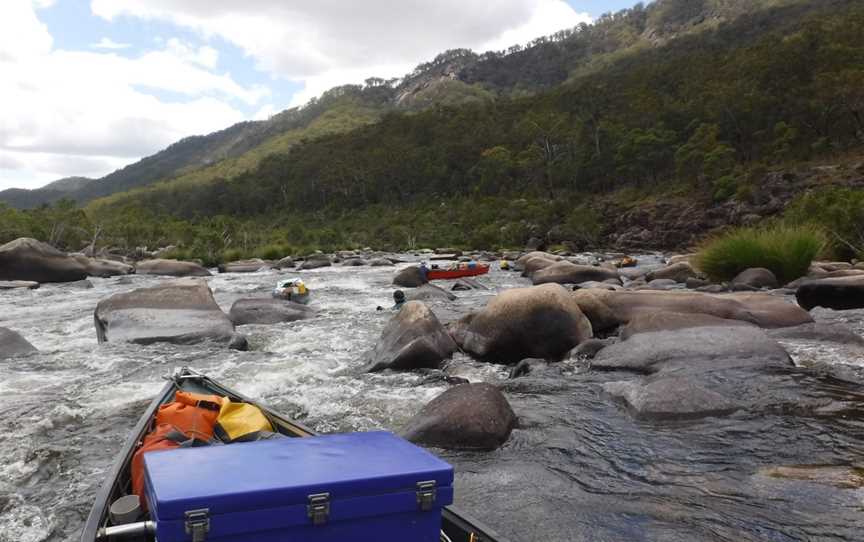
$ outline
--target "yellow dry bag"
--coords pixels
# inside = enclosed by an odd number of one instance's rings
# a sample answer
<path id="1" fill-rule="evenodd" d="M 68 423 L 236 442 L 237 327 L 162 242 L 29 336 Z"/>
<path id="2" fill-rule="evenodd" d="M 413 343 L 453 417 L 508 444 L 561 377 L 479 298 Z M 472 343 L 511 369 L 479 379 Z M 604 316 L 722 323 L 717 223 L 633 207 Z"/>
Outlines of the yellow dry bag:
<path id="1" fill-rule="evenodd" d="M 231 442 L 257 439 L 259 432 L 273 432 L 274 430 L 271 423 L 258 407 L 248 403 L 238 403 L 225 399 L 221 406 L 214 431 L 223 442 Z"/>

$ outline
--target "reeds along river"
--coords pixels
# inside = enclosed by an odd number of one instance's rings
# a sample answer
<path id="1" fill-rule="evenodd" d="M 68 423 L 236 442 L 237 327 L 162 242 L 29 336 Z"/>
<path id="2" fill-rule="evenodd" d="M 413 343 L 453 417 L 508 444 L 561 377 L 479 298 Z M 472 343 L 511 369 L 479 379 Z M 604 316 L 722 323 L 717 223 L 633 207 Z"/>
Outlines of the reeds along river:
<path id="1" fill-rule="evenodd" d="M 803 415 L 793 412 L 767 412 L 679 422 L 639 422 L 600 389 L 603 383 L 620 377 L 592 371 L 584 361 L 568 360 L 546 375 L 508 382 L 507 395 L 521 422 L 505 446 L 491 453 L 438 452 L 457 467 L 457 503 L 514 541 L 619 540 L 691 541 L 696 540 L 861 540 L 864 523 L 864 491 L 860 482 L 864 465 L 864 422 L 853 407 L 841 415 Z M 76 541 L 94 494 L 143 408 L 163 385 L 162 376 L 188 364 L 320 430 L 330 432 L 386 428 L 395 430 L 448 385 L 420 374 L 355 374 L 362 354 L 372 347 L 391 313 L 375 311 L 376 305 L 390 306 L 392 268 L 331 268 L 300 273 L 312 290 L 317 318 L 289 324 L 242 327 L 254 350 L 244 353 L 208 346 L 97 344 L 92 315 L 97 301 L 113 293 L 160 282 L 158 277 L 91 279 L 93 290 L 57 285 L 0 294 L 0 325 L 19 331 L 41 351 L 38 355 L 0 362 L 0 542 Z M 207 280 L 224 310 L 238 297 L 267 294 L 280 275 L 275 272 L 218 275 Z M 451 320 L 484 303 L 496 290 L 528 284 L 523 278 L 496 270 L 481 279 L 492 290 L 461 292 L 459 301 L 432 305 L 441 320 Z M 861 351 L 799 342 L 785 342 L 797 363 L 862 364 Z M 472 380 L 505 383 L 508 369 L 457 356 L 446 371 Z M 855 386 L 811 378 L 813 394 L 854 396 Z M 864 317 L 860 312 L 834 313 L 824 310 L 820 318 L 846 320 L 858 333 L 864 331 Z M 831 465 L 831 469 L 800 470 L 787 477 L 776 475 L 792 465 Z"/>

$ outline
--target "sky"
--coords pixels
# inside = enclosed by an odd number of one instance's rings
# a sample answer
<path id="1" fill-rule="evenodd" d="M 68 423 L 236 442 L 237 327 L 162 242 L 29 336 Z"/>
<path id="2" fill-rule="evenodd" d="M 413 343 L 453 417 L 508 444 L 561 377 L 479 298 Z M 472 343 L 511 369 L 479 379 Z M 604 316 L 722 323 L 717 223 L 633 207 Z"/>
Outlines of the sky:
<path id="1" fill-rule="evenodd" d="M 0 188 L 37 188 L 62 177 L 75 176 L 100 177 L 161 149 L 186 136 L 213 132 L 244 120 L 264 119 L 284 109 L 303 104 L 335 85 L 360 82 L 369 77 L 400 77 L 444 50 L 465 46 L 476 51 L 498 50 L 595 19 L 604 13 L 633 6 L 638 0 L 235 0 L 0 0 Z"/>

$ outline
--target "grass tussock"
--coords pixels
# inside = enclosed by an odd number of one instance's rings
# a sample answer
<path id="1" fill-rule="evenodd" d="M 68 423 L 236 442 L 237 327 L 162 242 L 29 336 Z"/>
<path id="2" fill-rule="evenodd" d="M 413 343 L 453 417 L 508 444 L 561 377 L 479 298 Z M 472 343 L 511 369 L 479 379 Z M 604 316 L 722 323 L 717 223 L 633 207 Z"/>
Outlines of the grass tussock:
<path id="1" fill-rule="evenodd" d="M 729 281 L 744 269 L 761 267 L 771 270 L 782 284 L 806 275 L 811 262 L 820 254 L 827 243 L 827 237 L 821 229 L 811 226 L 789 226 L 780 225 L 767 228 L 739 228 L 707 242 L 701 248 L 695 260 L 696 267 L 714 281 Z"/>

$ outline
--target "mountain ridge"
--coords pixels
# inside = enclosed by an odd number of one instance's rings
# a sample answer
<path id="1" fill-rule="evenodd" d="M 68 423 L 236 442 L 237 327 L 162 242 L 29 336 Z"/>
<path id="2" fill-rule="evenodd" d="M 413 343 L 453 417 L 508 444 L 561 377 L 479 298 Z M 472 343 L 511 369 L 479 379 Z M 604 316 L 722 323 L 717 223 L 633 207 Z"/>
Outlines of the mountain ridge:
<path id="1" fill-rule="evenodd" d="M 375 111 L 358 122 L 344 122 L 348 129 L 376 120 L 386 111 L 418 111 L 437 105 L 448 106 L 493 100 L 497 97 L 527 95 L 562 84 L 579 72 L 596 68 L 591 63 L 602 63 L 607 55 L 620 56 L 635 48 L 660 45 L 681 35 L 697 32 L 767 5 L 789 5 L 801 0 L 762 0 L 758 3 L 727 0 L 659 0 L 646 7 L 639 3 L 633 8 L 605 15 L 591 25 L 584 24 L 533 40 L 526 46 L 513 46 L 504 51 L 491 51 L 480 54 L 464 49 L 445 51 L 429 62 L 422 63 L 401 79 L 368 78 L 365 86 L 346 85 L 332 89 L 302 107 L 285 110 L 264 121 L 245 121 L 210 134 L 187 137 L 154 154 L 74 190 L 58 191 L 48 187 L 34 190 L 12 189 L 0 192 L 0 199 L 16 207 L 33 207 L 65 198 L 84 203 L 100 197 L 175 179 L 186 183 L 190 178 L 205 179 L 208 174 L 199 172 L 223 161 L 235 159 L 269 142 L 273 152 L 286 152 L 293 145 L 273 143 L 273 139 L 307 127 L 331 108 L 339 105 L 340 94 L 352 94 L 360 101 L 359 108 Z M 233 175 L 243 173 L 267 154 L 259 152 L 259 157 L 225 165 L 223 169 Z"/>

